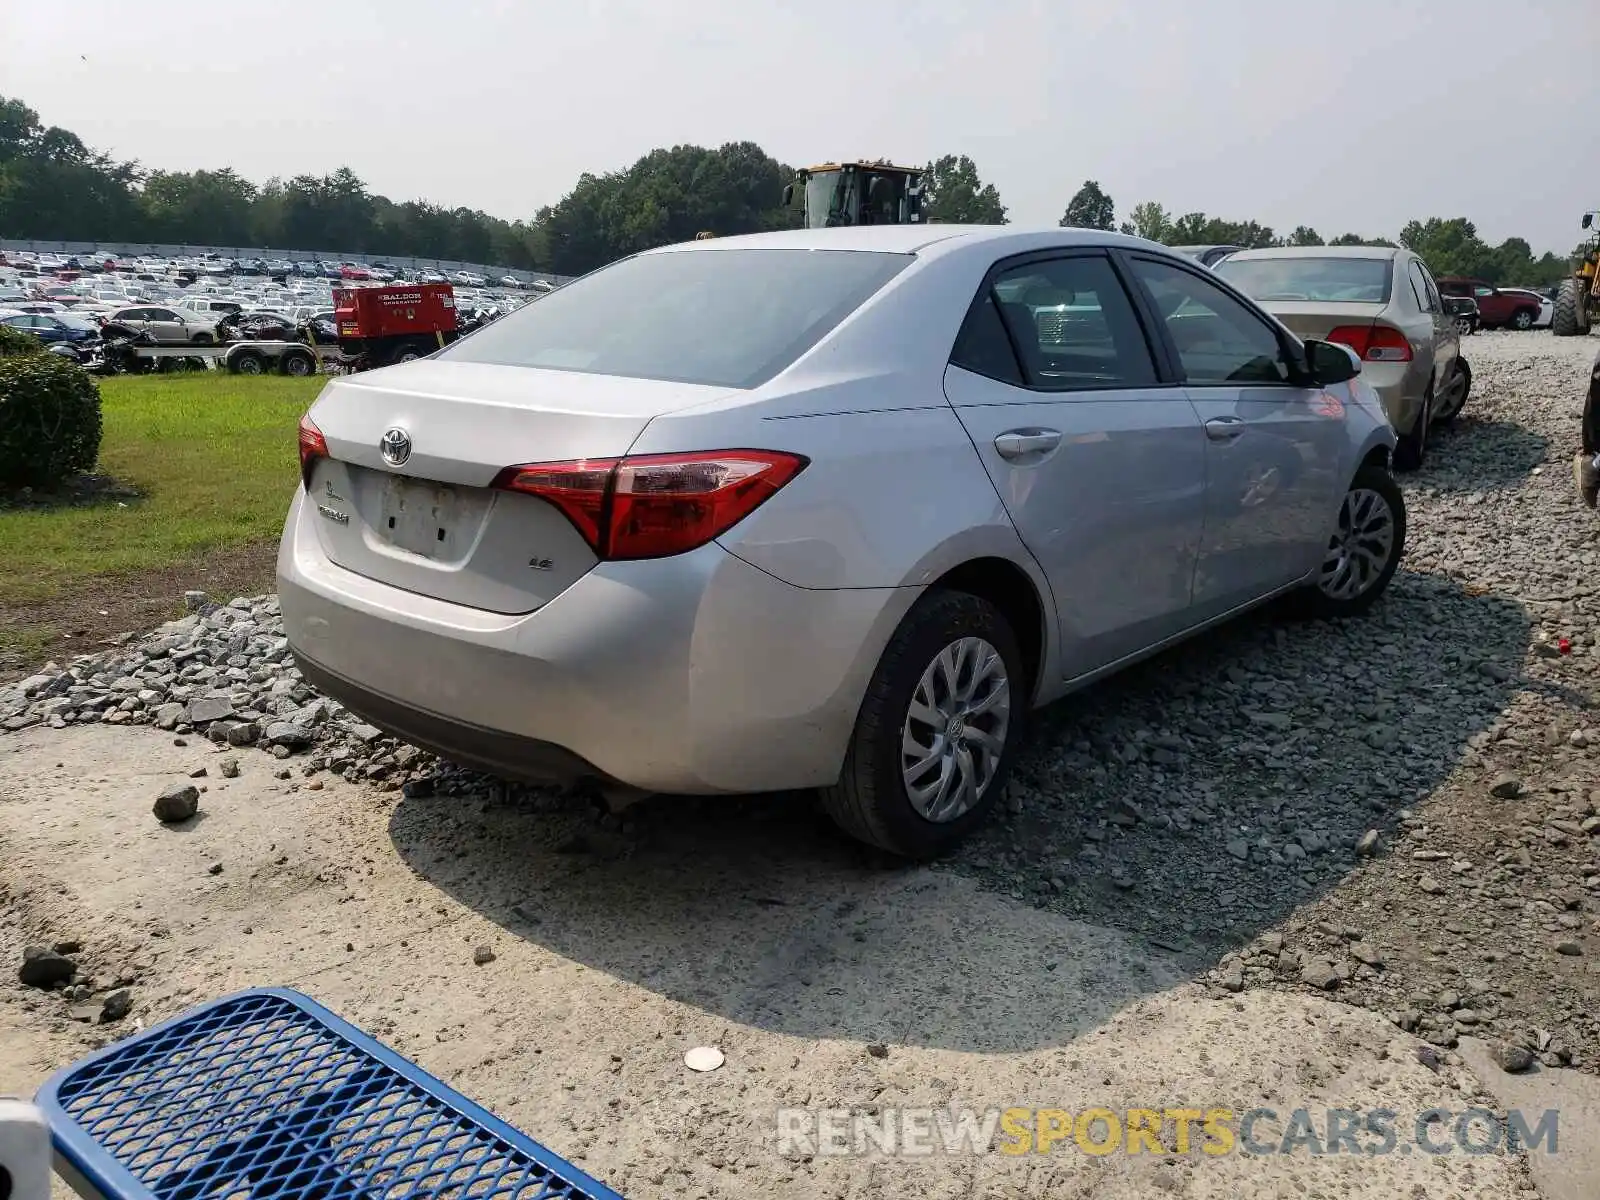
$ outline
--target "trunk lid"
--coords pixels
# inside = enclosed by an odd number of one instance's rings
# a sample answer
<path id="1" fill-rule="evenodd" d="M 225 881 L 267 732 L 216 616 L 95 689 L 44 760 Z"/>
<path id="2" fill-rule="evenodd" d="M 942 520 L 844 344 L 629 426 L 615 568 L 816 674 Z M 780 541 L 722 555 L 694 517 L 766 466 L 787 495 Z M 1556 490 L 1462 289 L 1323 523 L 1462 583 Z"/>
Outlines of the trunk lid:
<path id="1" fill-rule="evenodd" d="M 1342 326 L 1356 326 L 1369 329 L 1380 317 L 1388 305 L 1376 302 L 1286 301 L 1256 301 L 1299 338 L 1325 339 L 1332 330 Z"/>
<path id="2" fill-rule="evenodd" d="M 653 417 L 720 398 L 727 389 L 495 365 L 426 360 L 334 380 L 309 412 L 328 445 L 330 458 L 316 461 L 307 489 L 321 548 L 334 564 L 397 588 L 484 610 L 510 614 L 536 611 L 593 568 L 597 560 L 588 543 L 555 507 L 534 496 L 496 490 L 489 486 L 504 467 L 518 464 L 622 457 Z M 410 452 L 398 463 L 386 459 L 380 445 L 391 430 L 404 430 Z"/>

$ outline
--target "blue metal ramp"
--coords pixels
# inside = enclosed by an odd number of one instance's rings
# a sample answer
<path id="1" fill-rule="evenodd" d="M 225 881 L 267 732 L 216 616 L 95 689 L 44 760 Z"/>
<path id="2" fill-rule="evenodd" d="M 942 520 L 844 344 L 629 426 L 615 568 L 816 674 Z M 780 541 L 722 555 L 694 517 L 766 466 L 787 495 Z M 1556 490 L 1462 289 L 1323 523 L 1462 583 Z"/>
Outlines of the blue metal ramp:
<path id="1" fill-rule="evenodd" d="M 256 989 L 208 1003 L 105 1049 L 55 1074 L 35 1098 L 50 1124 L 57 1171 L 82 1194 L 118 1200 L 616 1200 L 622 1197 L 308 998 L 288 989 Z"/>

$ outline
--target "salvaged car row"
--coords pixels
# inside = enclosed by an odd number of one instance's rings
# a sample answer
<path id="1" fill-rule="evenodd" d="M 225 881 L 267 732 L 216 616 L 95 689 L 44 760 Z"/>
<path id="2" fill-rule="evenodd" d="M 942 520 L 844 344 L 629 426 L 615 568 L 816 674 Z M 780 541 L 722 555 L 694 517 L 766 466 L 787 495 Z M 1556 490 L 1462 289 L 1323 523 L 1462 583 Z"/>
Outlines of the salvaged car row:
<path id="1" fill-rule="evenodd" d="M 348 272 L 334 285 L 280 278 L 195 276 L 179 269 L 163 278 L 141 271 L 131 276 L 108 269 L 94 274 L 63 268 L 53 273 L 17 274 L 0 267 L 0 323 L 40 338 L 51 350 L 98 372 L 186 369 L 214 364 L 249 373 L 275 369 L 287 374 L 310 374 L 320 367 L 382 366 L 406 352 L 413 358 L 545 294 L 554 286 L 539 281 L 522 293 L 437 282 L 386 284 Z M 429 296 L 423 317 L 411 321 L 405 329 L 373 333 L 372 320 L 358 321 L 356 314 L 380 311 L 363 298 L 370 296 Z M 339 309 L 349 313 L 340 328 Z"/>

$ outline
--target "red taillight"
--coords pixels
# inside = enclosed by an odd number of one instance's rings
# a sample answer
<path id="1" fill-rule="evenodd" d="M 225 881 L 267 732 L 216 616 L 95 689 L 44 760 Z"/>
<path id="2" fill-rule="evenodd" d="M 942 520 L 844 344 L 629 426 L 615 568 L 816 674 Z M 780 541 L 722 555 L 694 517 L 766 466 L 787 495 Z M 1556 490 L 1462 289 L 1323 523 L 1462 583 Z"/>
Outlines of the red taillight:
<path id="1" fill-rule="evenodd" d="M 612 560 L 664 557 L 690 551 L 725 533 L 796 476 L 808 461 L 800 456 L 773 451 L 731 450 L 695 453 L 650 455 L 512 466 L 502 471 L 492 486 L 538 496 L 559 508 L 600 558 Z"/>
<path id="2" fill-rule="evenodd" d="M 1379 324 L 1369 326 L 1345 326 L 1334 329 L 1327 337 L 1328 341 L 1348 345 L 1363 361 L 1376 362 L 1410 362 L 1413 356 L 1410 344 L 1400 331 L 1390 326 Z"/>
<path id="3" fill-rule="evenodd" d="M 329 457 L 329 450 L 322 433 L 307 414 L 300 419 L 298 433 L 298 444 L 303 484 L 309 489 L 311 472 L 316 459 Z"/>

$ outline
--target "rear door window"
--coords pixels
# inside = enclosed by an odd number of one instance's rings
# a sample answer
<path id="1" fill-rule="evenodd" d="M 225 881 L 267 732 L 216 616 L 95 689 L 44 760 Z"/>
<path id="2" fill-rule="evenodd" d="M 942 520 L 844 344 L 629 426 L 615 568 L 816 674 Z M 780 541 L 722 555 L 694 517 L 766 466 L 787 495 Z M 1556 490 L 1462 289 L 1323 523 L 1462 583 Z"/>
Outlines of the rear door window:
<path id="1" fill-rule="evenodd" d="M 1420 310 L 1424 312 L 1437 312 L 1441 306 L 1419 261 L 1411 260 L 1408 271 L 1416 294 Z"/>
<path id="2" fill-rule="evenodd" d="M 955 343 L 950 360 L 953 365 L 1012 386 L 1025 387 L 1026 383 L 1010 337 L 1000 316 L 993 290 L 987 287 L 970 310 Z"/>
<path id="3" fill-rule="evenodd" d="M 487 326 L 438 353 L 437 359 L 550 369 L 740 388 L 756 388 L 796 361 L 914 260 L 912 255 L 875 252 L 786 249 L 696 249 L 638 255 L 594 272 Z"/>
<path id="4" fill-rule="evenodd" d="M 1014 352 L 1025 387 L 1041 391 L 1099 390 L 1147 387 L 1157 382 L 1154 362 L 1130 300 L 1109 259 L 1096 253 L 1030 261 L 999 273 L 968 317 L 974 338 L 997 324 Z M 970 351 L 969 329 L 964 327 L 953 362 L 966 367 L 961 355 Z M 1004 359 L 996 351 L 994 362 L 1003 367 Z M 968 367 L 1000 379 L 993 371 Z M 984 334 L 984 343 L 992 343 L 992 334 Z"/>

